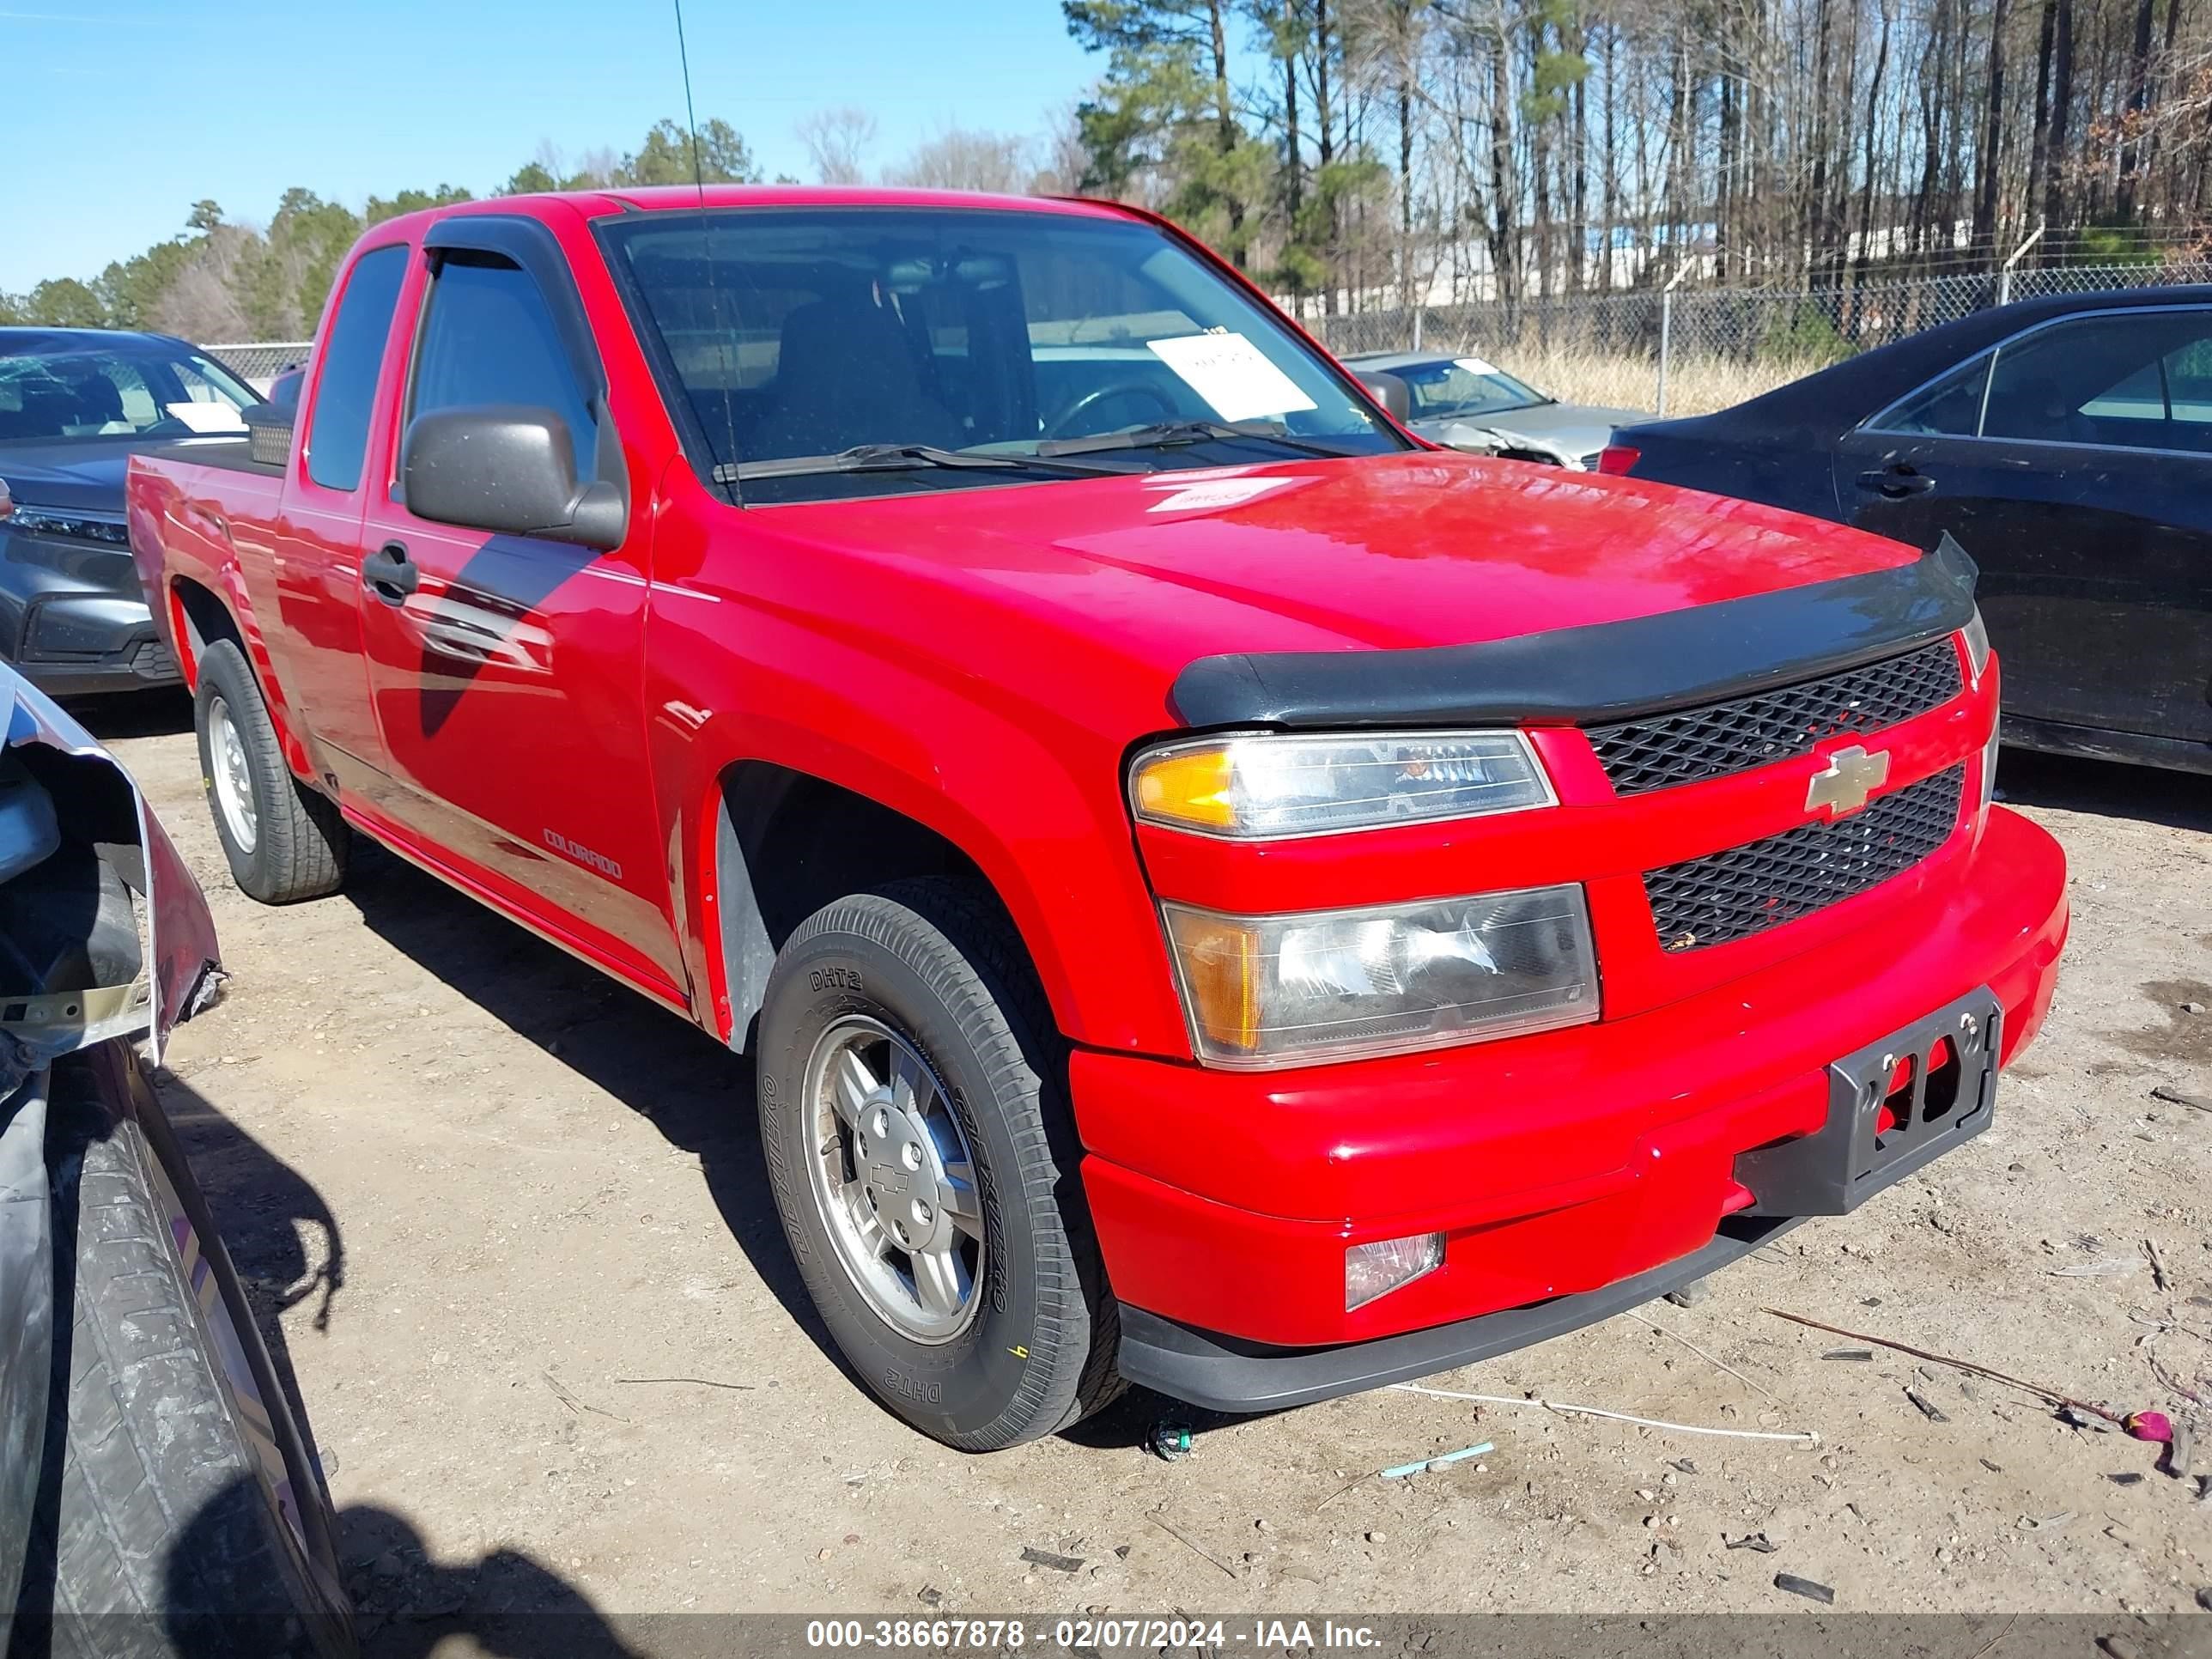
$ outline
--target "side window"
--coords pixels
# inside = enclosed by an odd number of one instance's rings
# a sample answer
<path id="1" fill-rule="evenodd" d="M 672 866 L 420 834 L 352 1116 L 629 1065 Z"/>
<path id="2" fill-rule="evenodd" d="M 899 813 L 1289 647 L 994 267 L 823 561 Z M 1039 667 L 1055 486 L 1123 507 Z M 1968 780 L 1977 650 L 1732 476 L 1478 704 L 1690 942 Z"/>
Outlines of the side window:
<path id="1" fill-rule="evenodd" d="M 2175 309 L 2090 317 L 2055 325 L 2001 349 L 1991 381 L 1984 436 L 2121 447 L 2203 450 L 2212 441 L 2212 409 L 2205 400 L 2207 371 L 2212 365 L 2212 312 Z"/>
<path id="2" fill-rule="evenodd" d="M 332 489 L 352 490 L 360 482 L 379 371 L 390 325 L 406 270 L 409 248 L 394 244 L 364 253 L 355 264 L 322 349 L 322 363 L 307 438 L 307 471 L 313 482 Z"/>
<path id="3" fill-rule="evenodd" d="M 2161 422 L 2166 418 L 2166 397 L 2161 362 L 2154 359 L 2084 403 L 2081 413 L 2097 420 Z"/>
<path id="4" fill-rule="evenodd" d="M 586 482 L 594 477 L 597 427 L 534 278 L 498 256 L 469 252 L 445 253 L 428 296 L 414 372 L 410 417 L 448 408 L 499 404 L 533 405 L 552 410 L 570 428 L 577 478 Z"/>
<path id="5" fill-rule="evenodd" d="M 2170 420 L 2192 428 L 2199 434 L 2212 430 L 2212 317 L 2208 317 L 2203 334 L 2171 353 L 2164 359 Z"/>
<path id="6" fill-rule="evenodd" d="M 1906 434 L 1972 437 L 1979 432 L 1990 368 L 1990 356 L 1986 353 L 1889 409 L 1867 423 L 1871 429 Z"/>

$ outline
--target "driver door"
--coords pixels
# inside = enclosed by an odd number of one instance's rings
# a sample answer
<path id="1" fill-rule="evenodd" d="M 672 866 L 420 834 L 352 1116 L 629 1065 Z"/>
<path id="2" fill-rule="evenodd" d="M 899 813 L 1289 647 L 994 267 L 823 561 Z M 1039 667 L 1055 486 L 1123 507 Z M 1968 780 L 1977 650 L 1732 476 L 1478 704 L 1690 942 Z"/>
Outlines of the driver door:
<path id="1" fill-rule="evenodd" d="M 392 781 L 383 806 L 420 837 L 426 858 L 446 864 L 590 957 L 680 1002 L 682 975 L 656 819 L 641 701 L 641 653 L 649 565 L 649 514 L 633 504 L 629 539 L 609 552 L 525 535 L 490 533 L 428 520 L 410 512 L 398 466 L 404 440 L 392 444 L 366 516 L 359 602 L 373 703 Z M 492 404 L 528 404 L 555 411 L 570 429 L 580 478 L 620 472 L 623 451 L 612 439 L 601 371 L 562 255 L 541 226 L 470 216 L 442 222 L 425 240 L 428 270 L 398 428 L 430 411 Z"/>

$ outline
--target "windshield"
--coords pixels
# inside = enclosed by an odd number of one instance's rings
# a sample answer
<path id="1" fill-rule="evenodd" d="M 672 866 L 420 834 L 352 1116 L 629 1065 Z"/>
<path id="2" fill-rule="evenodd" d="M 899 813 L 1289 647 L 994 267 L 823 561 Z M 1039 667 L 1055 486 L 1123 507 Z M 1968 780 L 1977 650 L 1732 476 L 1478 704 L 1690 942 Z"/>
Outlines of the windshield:
<path id="1" fill-rule="evenodd" d="M 1471 356 L 1418 362 L 1401 367 L 1376 367 L 1406 382 L 1409 391 L 1412 420 L 1419 421 L 1489 415 L 1548 403 L 1553 400 L 1483 359 Z"/>
<path id="2" fill-rule="evenodd" d="M 123 436 L 185 436 L 198 433 L 244 431 L 239 410 L 260 401 L 251 389 L 215 361 L 174 343 L 120 337 L 112 343 L 91 336 L 43 339 L 24 349 L 0 343 L 0 443 L 42 443 Z"/>
<path id="3" fill-rule="evenodd" d="M 602 226 L 630 285 L 642 331 L 656 340 L 672 404 L 687 408 L 724 481 L 750 502 L 800 501 L 1309 456 L 1376 453 L 1405 447 L 1338 368 L 1299 339 L 1267 307 L 1157 228 L 1131 221 L 1010 210 L 835 207 L 624 216 Z M 945 456 L 994 458 L 998 465 L 946 464 Z"/>

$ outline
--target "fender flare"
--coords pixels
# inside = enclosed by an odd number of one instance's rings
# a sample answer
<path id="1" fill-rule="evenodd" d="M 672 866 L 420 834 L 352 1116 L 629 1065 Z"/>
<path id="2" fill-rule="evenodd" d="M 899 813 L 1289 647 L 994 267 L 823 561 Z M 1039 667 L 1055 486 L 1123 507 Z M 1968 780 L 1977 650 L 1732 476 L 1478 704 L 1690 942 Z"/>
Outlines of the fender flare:
<path id="1" fill-rule="evenodd" d="M 757 763 L 851 793 L 908 820 L 953 848 L 989 884 L 1023 942 L 1061 1032 L 1077 1041 L 1127 1048 L 1139 1044 L 1126 1030 L 1149 1030 L 1170 1050 L 1183 1025 L 1173 1005 L 1170 970 L 1126 825 L 1097 826 L 1128 850 L 1127 881 L 1147 923 L 1133 944 L 1159 954 L 1154 981 L 1162 1006 L 1153 1010 L 1126 984 L 1109 994 L 1074 950 L 1065 901 L 1054 906 L 1033 878 L 1033 864 L 1015 845 L 1023 837 L 963 806 L 956 780 L 922 776 L 866 750 L 814 736 L 804 757 L 778 744 L 756 742 L 720 757 L 678 808 L 672 873 L 681 939 L 691 969 L 695 1018 L 733 1048 L 743 1049 L 752 1014 L 757 1012 L 776 954 L 745 859 L 746 836 L 774 816 L 773 802 L 763 807 L 760 823 L 733 817 L 726 782 L 735 768 Z M 1094 807 L 1070 775 L 1060 774 L 1066 796 Z M 1085 927 L 1096 930 L 1100 914 L 1089 912 Z"/>
<path id="2" fill-rule="evenodd" d="M 297 776 L 312 776 L 313 768 L 289 698 L 286 696 L 246 591 L 237 552 L 226 538 L 227 559 L 204 573 L 217 579 L 215 586 L 186 571 L 167 570 L 168 620 L 173 637 L 173 648 L 188 690 L 198 692 L 199 660 L 208 644 L 207 631 L 185 594 L 186 583 L 209 597 L 228 620 L 258 685 L 288 765 Z"/>

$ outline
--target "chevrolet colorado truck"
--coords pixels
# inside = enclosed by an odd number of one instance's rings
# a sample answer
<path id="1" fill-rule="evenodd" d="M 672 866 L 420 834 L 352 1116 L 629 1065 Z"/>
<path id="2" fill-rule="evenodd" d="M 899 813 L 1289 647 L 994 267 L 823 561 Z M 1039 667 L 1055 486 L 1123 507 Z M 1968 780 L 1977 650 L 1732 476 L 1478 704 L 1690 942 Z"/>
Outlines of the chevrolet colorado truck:
<path id="1" fill-rule="evenodd" d="M 1977 618 L 1971 562 L 1771 509 L 1639 483 L 1448 453 L 1420 443 L 1240 276 L 1167 223 L 1124 206 L 911 192 L 720 187 L 514 198 L 400 216 L 368 230 L 339 273 L 296 407 L 249 411 L 250 434 L 134 458 L 128 530 L 146 586 L 191 686 L 215 824 L 240 887 L 273 903 L 331 892 L 361 832 L 750 1054 L 768 1179 L 805 1284 L 857 1376 L 918 1427 L 958 1448 L 997 1449 L 1066 1426 L 1131 1380 L 1214 1409 L 1277 1408 L 1458 1365 L 1585 1324 L 1705 1274 L 1807 1217 L 1839 1213 L 1987 1127 L 1996 1076 L 2044 1020 L 2068 923 L 2063 855 L 2045 832 L 1991 800 L 1999 671 Z"/>

